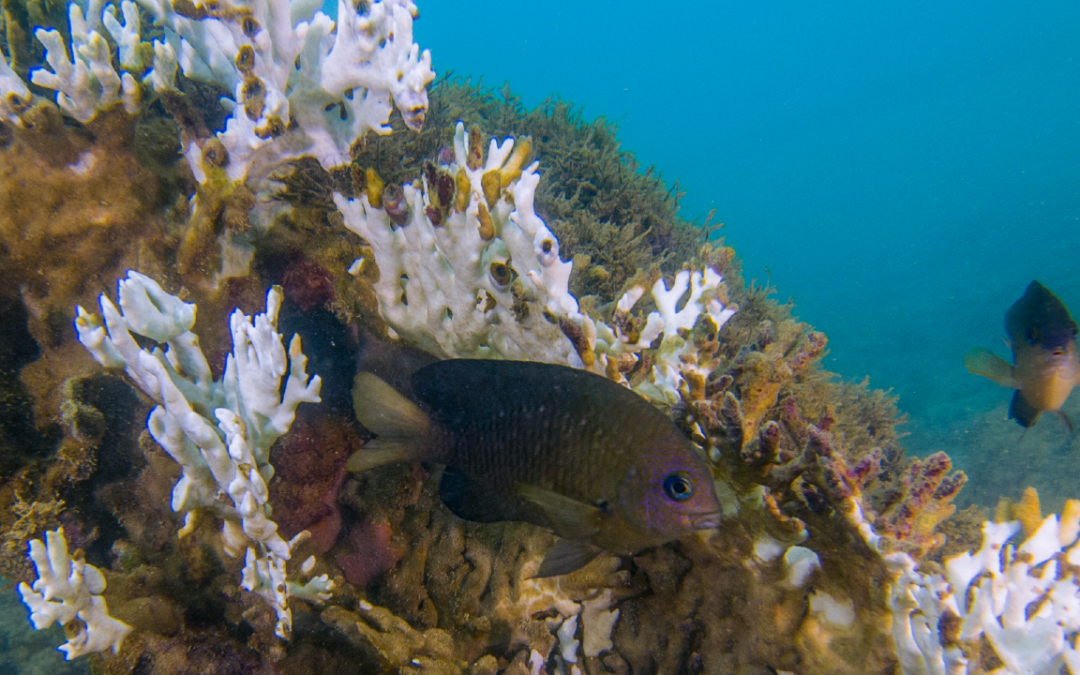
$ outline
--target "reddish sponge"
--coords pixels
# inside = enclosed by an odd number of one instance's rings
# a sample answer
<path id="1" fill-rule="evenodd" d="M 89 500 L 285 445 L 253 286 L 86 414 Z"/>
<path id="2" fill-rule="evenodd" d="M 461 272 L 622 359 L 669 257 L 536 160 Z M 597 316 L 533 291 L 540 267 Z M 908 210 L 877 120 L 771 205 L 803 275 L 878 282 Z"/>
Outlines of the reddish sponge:
<path id="1" fill-rule="evenodd" d="M 289 538 L 306 529 L 312 533 L 312 539 L 320 552 L 328 551 L 336 540 L 342 525 L 337 496 L 345 476 L 344 464 L 347 457 L 361 448 L 362 443 L 351 421 L 315 410 L 301 410 L 290 432 L 270 453 L 275 469 L 275 477 L 270 486 L 270 502 L 274 507 L 274 515 L 285 538 Z"/>

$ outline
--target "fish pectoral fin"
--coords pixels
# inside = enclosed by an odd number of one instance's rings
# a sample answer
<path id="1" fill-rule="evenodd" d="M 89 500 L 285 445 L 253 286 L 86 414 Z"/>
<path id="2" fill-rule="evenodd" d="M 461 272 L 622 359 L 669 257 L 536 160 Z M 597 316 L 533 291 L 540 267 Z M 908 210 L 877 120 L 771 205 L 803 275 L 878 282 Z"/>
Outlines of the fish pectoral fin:
<path id="1" fill-rule="evenodd" d="M 423 448 L 417 445 L 414 439 L 380 438 L 367 442 L 362 449 L 352 454 L 346 462 L 346 469 L 351 472 L 357 473 L 366 471 L 381 466 L 394 463 L 420 460 L 424 458 Z"/>
<path id="2" fill-rule="evenodd" d="M 577 540 L 560 538 L 547 552 L 536 573 L 532 578 L 543 578 L 557 576 L 573 572 L 585 566 L 603 552 L 601 548 L 593 544 Z"/>
<path id="3" fill-rule="evenodd" d="M 353 407 L 358 420 L 368 429 L 380 437 L 387 436 L 402 439 L 412 438 L 420 439 L 426 436 L 430 425 L 430 419 L 419 407 L 381 379 L 369 372 L 359 372 L 354 379 L 353 392 Z"/>
<path id="4" fill-rule="evenodd" d="M 964 358 L 964 365 L 969 372 L 986 377 L 1006 387 L 1017 388 L 1012 365 L 1002 358 L 985 348 L 977 347 L 969 351 Z"/>
<path id="5" fill-rule="evenodd" d="M 585 539 L 594 535 L 599 531 L 603 513 L 596 507 L 534 485 L 519 482 L 515 484 L 515 492 L 521 497 L 539 507 L 547 517 L 556 534 L 573 539 Z"/>
<path id="6" fill-rule="evenodd" d="M 1014 419 L 1023 427 L 1028 428 L 1032 426 L 1036 421 L 1041 411 L 1031 404 L 1023 395 L 1022 390 L 1016 390 L 1011 401 L 1008 414 L 1009 419 Z"/>
<path id="7" fill-rule="evenodd" d="M 1059 410 L 1054 412 L 1061 420 L 1066 426 L 1071 434 L 1075 434 L 1074 426 L 1072 421 L 1069 417 L 1064 411 Z"/>

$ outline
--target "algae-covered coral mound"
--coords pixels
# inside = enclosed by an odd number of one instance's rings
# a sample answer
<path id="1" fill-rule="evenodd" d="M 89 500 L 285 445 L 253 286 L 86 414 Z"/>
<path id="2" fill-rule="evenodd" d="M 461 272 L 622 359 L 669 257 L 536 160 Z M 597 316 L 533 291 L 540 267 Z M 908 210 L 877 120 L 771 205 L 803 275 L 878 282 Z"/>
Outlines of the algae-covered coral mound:
<path id="1" fill-rule="evenodd" d="M 504 673 L 886 672 L 896 668 L 885 553 L 929 561 L 947 545 L 961 551 L 973 518 L 948 520 L 963 480 L 943 453 L 915 461 L 903 455 L 894 400 L 868 387 L 837 382 L 818 365 L 828 340 L 770 298 L 770 289 L 743 285 L 736 257 L 708 224 L 689 224 L 678 215 L 679 193 L 651 170 L 641 171 L 605 120 L 589 122 L 560 100 L 527 111 L 513 95 L 446 79 L 427 89 L 427 60 L 411 42 L 412 3 L 390 1 L 352 5 L 349 40 L 321 13 L 267 27 L 289 50 L 255 53 L 267 16 L 153 2 L 120 5 L 126 21 L 93 3 L 116 47 L 73 54 L 121 77 L 138 69 L 121 61 L 122 45 L 139 41 L 133 16 L 164 31 L 124 101 L 74 122 L 69 104 L 40 87 L 5 118 L 0 168 L 0 302 L 4 328 L 0 445 L 0 573 L 31 584 L 27 542 L 62 531 L 72 561 L 100 570 L 110 618 L 135 628 L 117 648 L 89 656 L 100 673 L 381 672 Z M 358 370 L 370 371 L 408 395 L 410 374 L 436 359 L 462 355 L 542 360 L 591 371 L 632 388 L 668 413 L 709 462 L 724 517 L 718 529 L 624 557 L 604 555 L 568 576 L 533 578 L 555 535 L 521 522 L 476 523 L 455 517 L 439 497 L 443 466 L 412 462 L 349 474 L 345 460 L 373 436 L 354 417 L 349 389 Z M 314 88 L 311 72 L 359 43 L 370 48 L 355 66 L 387 68 L 346 89 Z M 175 55 L 198 40 L 200 21 L 228 35 L 237 49 L 210 75 Z M 285 103 L 317 100 L 319 114 L 284 117 Z M 24 76 L 34 52 L 20 45 L 12 77 Z M 227 121 L 204 101 L 227 93 Z M 22 23 L 8 11 L 8 47 Z"/>

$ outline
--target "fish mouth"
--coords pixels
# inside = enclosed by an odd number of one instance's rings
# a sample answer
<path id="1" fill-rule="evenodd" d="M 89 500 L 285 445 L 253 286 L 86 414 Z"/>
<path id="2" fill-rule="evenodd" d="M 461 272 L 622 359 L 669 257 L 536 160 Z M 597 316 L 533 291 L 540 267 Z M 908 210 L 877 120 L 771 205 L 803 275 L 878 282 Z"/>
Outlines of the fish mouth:
<path id="1" fill-rule="evenodd" d="M 691 527 L 695 530 L 715 529 L 719 527 L 722 514 L 720 511 L 712 511 L 708 512 L 691 515 Z"/>

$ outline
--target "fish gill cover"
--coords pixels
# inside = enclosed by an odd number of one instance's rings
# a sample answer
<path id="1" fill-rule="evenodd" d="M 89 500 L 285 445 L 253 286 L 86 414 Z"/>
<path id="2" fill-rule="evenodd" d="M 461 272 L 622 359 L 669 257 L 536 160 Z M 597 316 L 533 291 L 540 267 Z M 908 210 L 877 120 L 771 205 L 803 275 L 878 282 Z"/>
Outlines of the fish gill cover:
<path id="1" fill-rule="evenodd" d="M 942 452 L 918 460 L 904 455 L 895 400 L 870 387 L 837 381 L 819 365 L 828 340 L 771 298 L 771 289 L 742 282 L 739 261 L 709 221 L 689 224 L 677 215 L 681 194 L 619 147 L 612 126 L 553 99 L 529 111 L 514 95 L 449 77 L 433 82 L 429 55 L 411 41 L 417 8 L 405 0 L 339 3 L 336 21 L 308 2 L 93 2 L 69 4 L 4 2 L 0 66 L 0 310 L 4 319 L 0 453 L 0 574 L 17 582 L 37 625 L 64 623 L 69 657 L 88 651 L 94 670 L 107 673 L 308 672 L 568 673 L 793 672 L 974 672 L 1074 667 L 1076 506 L 1043 520 L 1035 493 L 988 514 L 951 505 L 966 479 Z M 382 444 L 353 414 L 350 390 L 356 372 L 373 373 L 409 397 L 411 376 L 435 360 L 461 357 L 529 360 L 590 371 L 656 406 L 700 453 L 724 516 L 717 526 L 656 546 L 601 555 L 573 573 L 538 579 L 542 561 L 561 539 L 528 522 L 461 520 L 440 499 L 441 464 L 407 462 L 351 473 L 349 459 Z M 524 486 L 557 515 L 567 503 Z M 1016 549 L 1001 546 L 1022 528 L 1027 541 Z M 588 415 L 625 415 L 597 404 Z"/>

